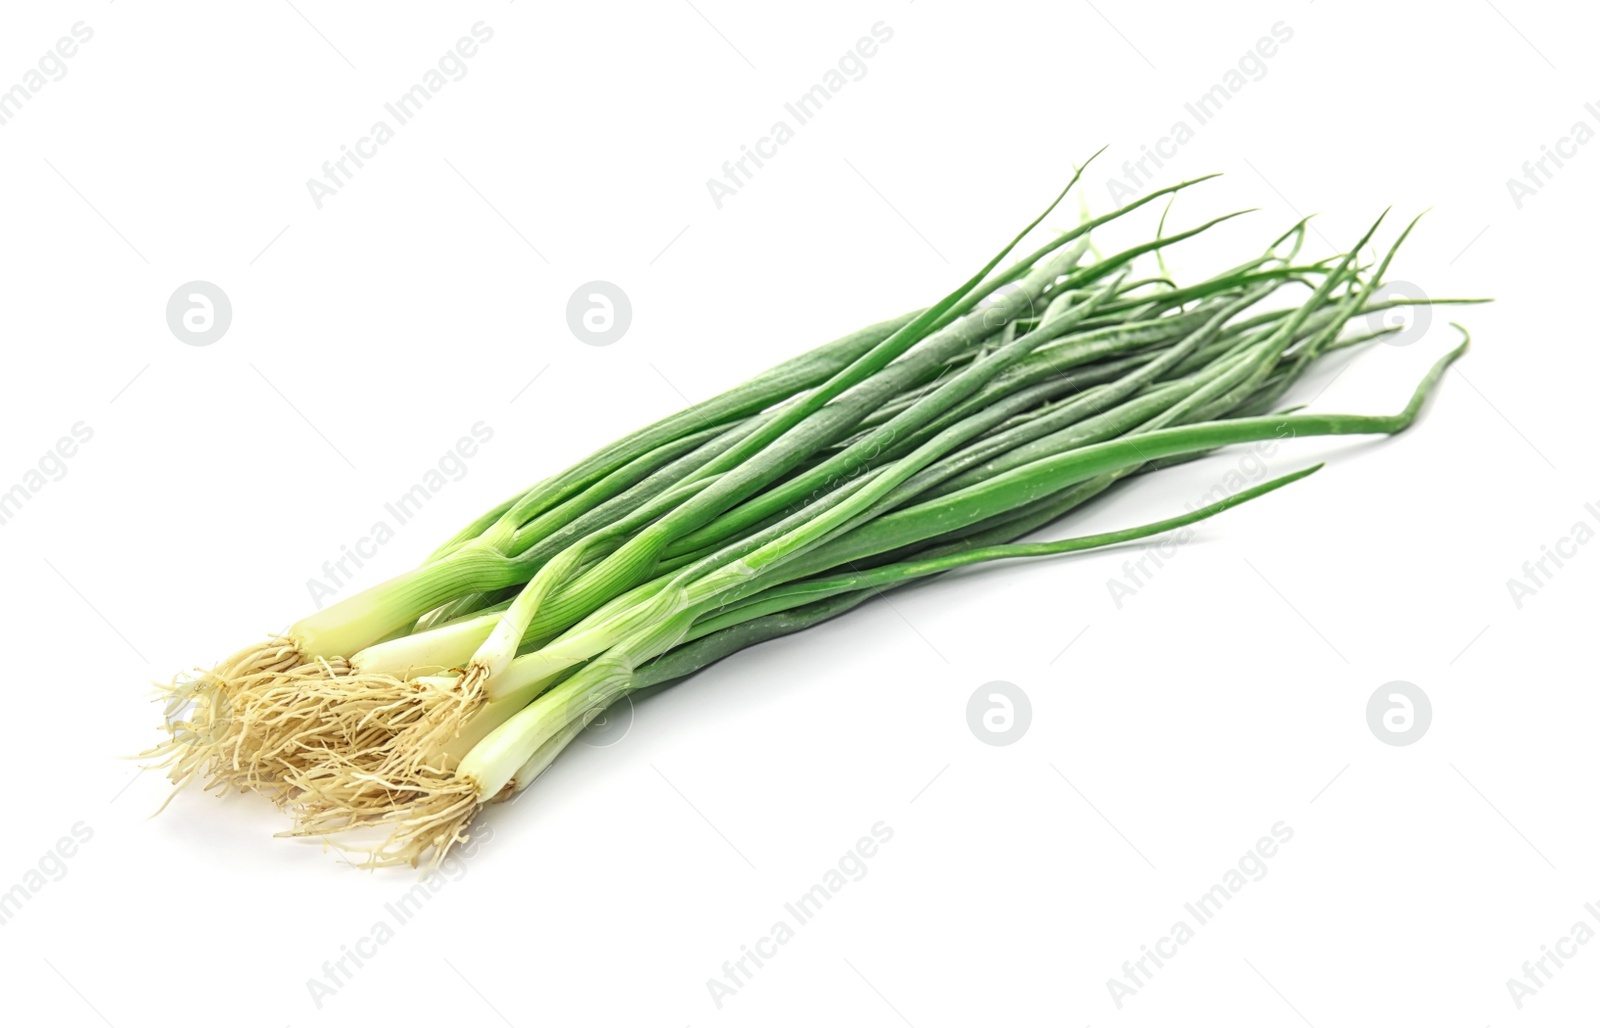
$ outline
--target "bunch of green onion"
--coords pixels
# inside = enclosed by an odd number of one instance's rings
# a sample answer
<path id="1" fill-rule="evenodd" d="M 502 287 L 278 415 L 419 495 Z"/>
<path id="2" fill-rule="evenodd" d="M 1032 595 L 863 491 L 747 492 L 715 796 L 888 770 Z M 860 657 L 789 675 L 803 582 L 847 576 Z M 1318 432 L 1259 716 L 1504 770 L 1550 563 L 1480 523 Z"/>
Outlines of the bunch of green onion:
<path id="1" fill-rule="evenodd" d="M 1384 273 L 1410 226 L 1381 258 L 1361 262 L 1377 223 L 1344 254 L 1314 262 L 1299 260 L 1307 223 L 1296 224 L 1259 255 L 1192 285 L 1134 274 L 1139 260 L 1208 230 L 1223 218 L 1108 255 L 1090 249 L 1089 232 L 1204 179 L 1169 186 L 1057 236 L 1002 270 L 997 269 L 1056 203 L 963 284 L 928 308 L 859 330 L 624 438 L 486 512 L 445 543 L 422 566 L 299 621 L 286 632 L 169 686 L 168 738 L 154 750 L 175 782 L 260 791 L 292 815 L 294 836 L 378 830 L 368 852 L 375 863 L 438 859 L 459 842 L 482 805 L 527 787 L 597 714 L 632 691 L 678 680 L 739 649 L 819 623 L 890 589 L 949 570 L 993 560 L 1065 554 L 1128 542 L 1186 526 L 1318 471 L 1318 464 L 1190 512 L 1124 530 L 1045 542 L 1018 542 L 1126 479 L 1233 444 L 1288 437 L 1401 432 L 1466 342 L 1437 362 L 1401 413 L 1379 416 L 1275 411 L 1280 399 L 1320 357 L 1396 330 L 1346 332 L 1374 312 L 1418 300 L 1378 300 Z"/>

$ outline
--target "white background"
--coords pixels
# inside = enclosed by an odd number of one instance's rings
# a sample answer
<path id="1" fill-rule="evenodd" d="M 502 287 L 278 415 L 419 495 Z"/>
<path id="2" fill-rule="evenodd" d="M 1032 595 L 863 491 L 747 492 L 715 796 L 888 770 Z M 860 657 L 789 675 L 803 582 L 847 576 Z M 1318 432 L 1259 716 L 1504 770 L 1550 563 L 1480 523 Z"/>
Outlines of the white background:
<path id="1" fill-rule="evenodd" d="M 18 81 L 80 19 L 95 35 L 0 133 L 5 380 L 0 489 L 16 484 L 77 421 L 94 437 L 0 533 L 11 703 L 0 889 L 10 888 L 78 821 L 94 836 L 0 933 L 6 1021 L 87 1025 L 392 1023 L 561 1024 L 1572 1025 L 1600 999 L 1600 945 L 1588 945 L 1518 1010 L 1505 986 L 1598 902 L 1593 618 L 1600 546 L 1587 546 L 1518 610 L 1505 584 L 1600 502 L 1591 448 L 1593 244 L 1600 145 L 1587 145 L 1518 209 L 1505 183 L 1600 101 L 1590 50 L 1598 27 L 1570 3 L 1042 3 L 572 4 L 98 3 L 7 5 L 0 37 L 0 89 Z M 1294 36 L 1156 179 L 1226 171 L 1173 208 L 1178 226 L 1246 206 L 1263 210 L 1168 255 L 1189 279 L 1250 257 L 1301 213 L 1318 212 L 1315 256 L 1349 244 L 1385 205 L 1402 218 L 1433 207 L 1393 271 L 1434 295 L 1494 295 L 1496 305 L 1439 312 L 1421 339 L 1322 367 L 1291 399 L 1328 411 L 1392 412 L 1465 320 L 1476 342 L 1415 431 L 1394 441 L 1301 442 L 1271 457 L 1275 473 L 1327 458 L 1323 474 L 1216 520 L 1119 610 L 1106 589 L 1134 550 L 952 576 L 738 657 L 639 705 L 629 735 L 609 749 L 576 745 L 520 802 L 485 819 L 493 837 L 435 899 L 319 1010 L 306 987 L 415 883 L 411 872 L 358 873 L 321 848 L 272 838 L 281 818 L 255 798 L 185 794 L 153 820 L 165 783 L 120 758 L 156 740 L 150 682 L 215 659 L 308 611 L 307 584 L 479 419 L 495 437 L 359 577 L 364 587 L 408 567 L 483 507 L 630 429 L 862 324 L 931 302 L 978 266 L 1102 144 L 1082 198 L 1109 210 L 1108 175 L 1158 139 L 1278 21 Z M 454 81 L 319 210 L 305 186 L 480 19 L 495 34 Z M 894 38 L 741 192 L 716 208 L 705 185 L 880 20 Z M 879 820 L 895 834 L 854 881 L 719 1011 L 706 987 Z M 1294 839 L 1121 1010 L 1106 986 L 1280 820 Z M 1180 510 L 1240 461 L 1227 454 L 1128 487 L 1073 527 L 1134 524 Z M 618 282 L 633 300 L 633 327 L 615 346 L 584 346 L 566 328 L 567 296 L 592 278 Z M 991 680 L 1014 681 L 1032 698 L 1032 728 L 1013 746 L 984 746 L 966 726 L 967 697 Z M 1417 683 L 1433 701 L 1432 729 L 1411 746 L 1385 746 L 1366 725 L 1367 697 L 1395 679 Z M 183 346 L 163 319 L 168 296 L 195 278 L 227 291 L 234 323 L 214 346 Z"/>

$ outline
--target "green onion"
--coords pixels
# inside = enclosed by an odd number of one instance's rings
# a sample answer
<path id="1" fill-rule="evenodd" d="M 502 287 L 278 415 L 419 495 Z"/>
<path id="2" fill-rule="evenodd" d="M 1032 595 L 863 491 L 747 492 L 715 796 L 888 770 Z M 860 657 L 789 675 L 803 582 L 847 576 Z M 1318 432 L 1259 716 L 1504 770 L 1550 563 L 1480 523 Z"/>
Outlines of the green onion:
<path id="1" fill-rule="evenodd" d="M 974 275 L 925 309 L 858 331 L 623 439 L 477 517 L 416 569 L 298 622 L 286 632 L 170 686 L 169 738 L 155 750 L 175 782 L 260 791 L 291 814 L 291 836 L 379 830 L 375 863 L 438 859 L 461 840 L 482 805 L 526 787 L 597 714 L 629 693 L 675 682 L 735 651 L 834 617 L 887 590 L 970 565 L 1072 554 L 1170 532 L 1265 495 L 1319 470 L 1319 463 L 1196 510 L 1126 529 L 1050 541 L 1021 541 L 1122 482 L 1230 445 L 1284 437 L 1398 433 L 1409 427 L 1465 342 L 1440 359 L 1396 415 L 1322 414 L 1273 409 L 1320 357 L 1388 333 L 1345 334 L 1354 321 L 1405 301 L 1375 299 L 1391 261 L 1416 222 L 1372 265 L 1357 259 L 1380 228 L 1382 217 L 1343 254 L 1310 264 L 1300 259 L 1307 224 L 1295 224 L 1258 256 L 1202 280 L 1179 286 L 1167 271 L 1166 254 L 1237 214 L 1168 233 L 1165 212 L 1154 240 L 1102 256 L 1088 233 L 1206 180 L 1182 181 L 1059 234 L 1001 271 L 1001 265 L 1076 184 L 1082 168 L 1055 202 Z M 1153 253 L 1162 273 L 1140 278 L 1136 268 Z"/>

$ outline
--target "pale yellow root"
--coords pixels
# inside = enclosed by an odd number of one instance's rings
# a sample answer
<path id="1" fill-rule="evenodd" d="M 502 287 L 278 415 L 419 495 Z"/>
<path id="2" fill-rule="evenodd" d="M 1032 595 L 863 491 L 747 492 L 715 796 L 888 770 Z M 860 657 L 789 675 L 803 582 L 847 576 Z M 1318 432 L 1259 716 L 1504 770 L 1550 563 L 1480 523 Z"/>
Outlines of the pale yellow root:
<path id="1" fill-rule="evenodd" d="M 436 768 L 418 767 L 407 774 L 384 778 L 349 765 L 338 767 L 330 763 L 296 778 L 297 800 L 288 806 L 296 826 L 282 835 L 317 838 L 346 852 L 363 854 L 369 866 L 416 865 L 431 854 L 430 866 L 438 865 L 453 847 L 468 840 L 466 831 L 482 804 L 477 785 L 469 778 Z M 379 834 L 383 840 L 369 846 L 334 841 L 328 837 L 353 832 Z"/>
<path id="2" fill-rule="evenodd" d="M 316 837 L 342 852 L 361 855 L 370 867 L 408 864 L 414 867 L 430 855 L 429 866 L 436 866 L 455 846 L 468 841 L 467 830 L 485 803 L 508 800 L 542 774 L 602 708 L 594 707 L 581 712 L 546 738 L 516 773 L 492 796 L 485 795 L 480 778 L 458 772 L 450 762 L 420 762 L 379 775 L 363 768 L 360 760 L 331 759 L 293 780 L 298 799 L 288 807 L 296 827 L 281 834 L 294 837 Z M 343 841 L 346 836 L 376 838 L 372 844 Z"/>
<path id="3" fill-rule="evenodd" d="M 474 665 L 458 678 L 425 677 L 405 681 L 401 690 L 369 688 L 342 704 L 337 713 L 347 731 L 343 740 L 331 740 L 285 780 L 293 799 L 285 805 L 296 823 L 288 835 L 317 836 L 347 852 L 362 853 L 372 866 L 419 862 L 430 850 L 435 864 L 459 841 L 479 806 L 476 787 L 468 780 L 454 775 L 443 751 L 485 704 L 486 670 Z M 329 841 L 328 834 L 384 830 L 388 840 L 374 846 L 348 845 Z M 360 682 L 372 676 L 356 675 L 347 681 Z"/>
<path id="4" fill-rule="evenodd" d="M 489 677 L 486 669 L 474 663 L 458 678 L 446 681 L 416 679 L 414 693 L 405 707 L 387 711 L 381 727 L 389 735 L 382 759 L 370 769 L 379 777 L 405 776 L 442 763 L 446 747 L 463 732 L 469 721 L 488 704 L 485 688 Z"/>
<path id="5" fill-rule="evenodd" d="M 245 648 L 209 670 L 197 670 L 193 676 L 180 676 L 162 690 L 166 714 L 163 726 L 170 737 L 141 756 L 155 759 L 178 789 L 199 778 L 208 789 L 255 789 L 272 794 L 282 774 L 271 740 L 247 717 L 252 697 L 280 688 L 284 680 L 302 682 L 348 673 L 342 662 L 308 661 L 288 639 L 276 638 Z"/>
<path id="6" fill-rule="evenodd" d="M 283 802 L 295 801 L 294 791 L 334 776 L 363 775 L 380 780 L 404 781 L 444 765 L 444 748 L 486 703 L 483 691 L 485 676 L 474 669 L 457 678 L 430 676 L 415 678 L 351 672 L 341 676 L 307 681 L 286 677 L 276 687 L 250 696 L 244 719 L 261 742 L 259 753 L 270 753 L 284 785 Z"/>
<path id="7" fill-rule="evenodd" d="M 178 788 L 197 778 L 209 789 L 254 790 L 282 806 L 296 800 L 296 781 L 324 766 L 387 777 L 404 776 L 438 762 L 436 757 L 486 701 L 482 690 L 487 676 L 476 667 L 456 679 L 413 678 L 356 672 L 345 658 L 307 660 L 286 640 L 278 639 L 240 652 L 211 670 L 175 682 L 167 690 L 169 740 L 144 755 L 159 758 Z"/>

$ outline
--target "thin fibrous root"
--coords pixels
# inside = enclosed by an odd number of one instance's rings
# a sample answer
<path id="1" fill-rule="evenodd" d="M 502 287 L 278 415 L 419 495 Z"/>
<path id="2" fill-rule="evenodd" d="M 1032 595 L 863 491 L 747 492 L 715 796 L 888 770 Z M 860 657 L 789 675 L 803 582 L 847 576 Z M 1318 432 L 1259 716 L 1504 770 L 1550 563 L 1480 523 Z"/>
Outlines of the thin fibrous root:
<path id="1" fill-rule="evenodd" d="M 141 756 L 158 760 L 155 766 L 165 767 L 176 791 L 198 778 L 210 789 L 255 789 L 271 796 L 280 791 L 284 768 L 272 739 L 251 717 L 258 697 L 280 691 L 288 681 L 296 688 L 308 682 L 349 674 L 344 660 L 307 659 L 288 638 L 277 637 L 245 648 L 210 669 L 179 677 L 160 689 L 165 706 L 163 726 L 170 737 Z"/>
<path id="2" fill-rule="evenodd" d="M 436 761 L 435 756 L 483 705 L 485 674 L 476 667 L 457 678 L 416 678 L 357 672 L 345 658 L 306 660 L 284 639 L 241 652 L 213 669 L 167 686 L 169 740 L 145 755 L 164 758 L 171 780 L 180 787 L 199 777 L 208 789 L 254 790 L 282 806 L 295 800 L 295 781 L 324 764 L 382 775 L 403 774 Z"/>
<path id="3" fill-rule="evenodd" d="M 270 765 L 276 777 L 268 795 L 281 806 L 314 810 L 323 821 L 345 819 L 353 823 L 371 815 L 373 801 L 381 811 L 392 805 L 383 783 L 437 780 L 445 747 L 484 705 L 486 674 L 476 666 L 458 677 L 429 676 L 409 678 L 353 671 L 346 665 L 342 674 L 323 677 L 282 676 L 277 684 L 237 697 L 233 717 L 250 741 L 249 763 L 254 766 Z"/>
<path id="4" fill-rule="evenodd" d="M 476 783 L 470 778 L 437 768 L 419 767 L 402 776 L 382 777 L 333 761 L 296 778 L 297 799 L 288 807 L 296 826 L 282 835 L 296 837 L 316 837 L 345 852 L 364 855 L 368 866 L 419 865 L 426 856 L 429 866 L 435 866 L 457 845 L 467 841 L 466 831 L 482 804 Z M 329 836 L 350 833 L 385 833 L 381 842 L 365 845 L 333 841 Z"/>
<path id="5" fill-rule="evenodd" d="M 405 707 L 386 710 L 382 728 L 391 735 L 380 762 L 371 770 L 380 777 L 405 776 L 441 763 L 446 747 L 462 733 L 468 722 L 488 703 L 485 689 L 489 676 L 487 670 L 479 664 L 472 664 L 456 679 L 419 679 L 412 682 L 413 691 Z"/>

